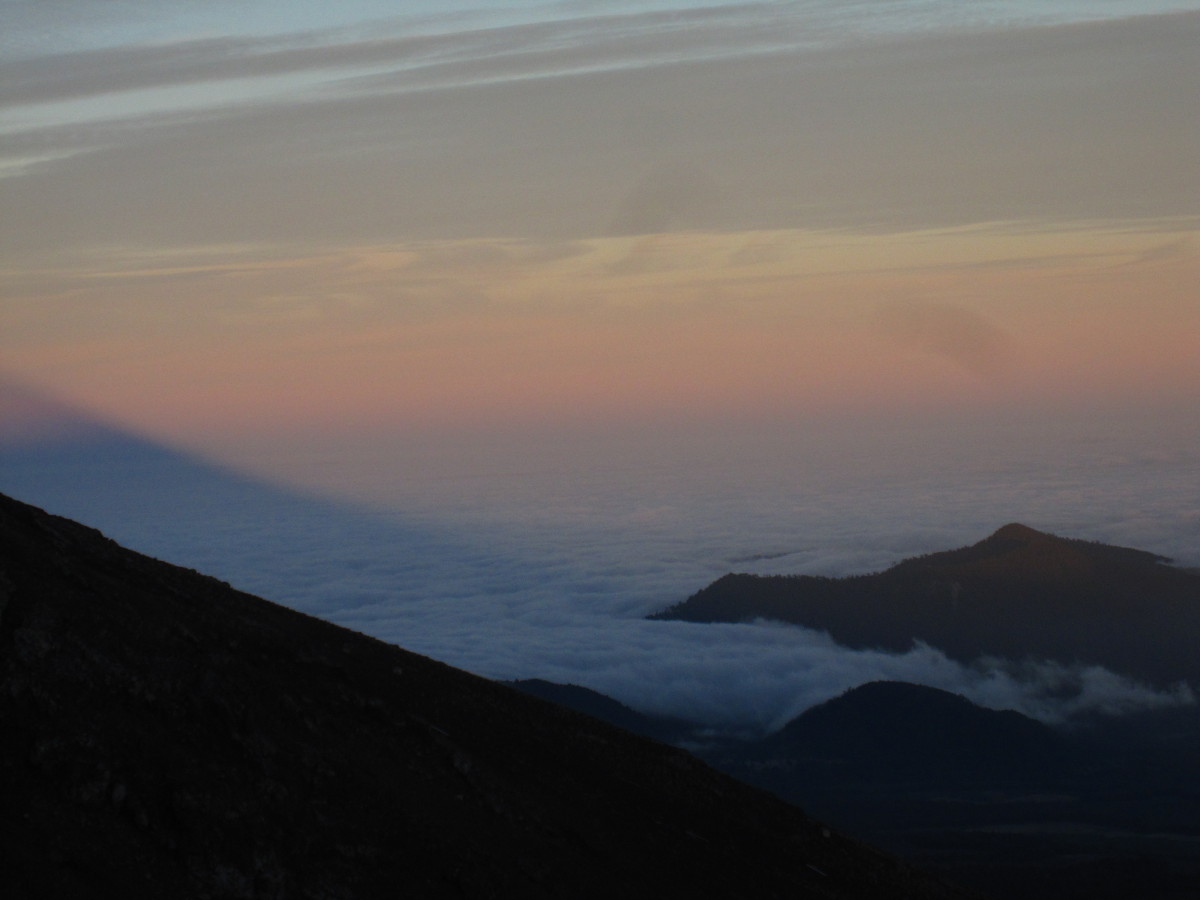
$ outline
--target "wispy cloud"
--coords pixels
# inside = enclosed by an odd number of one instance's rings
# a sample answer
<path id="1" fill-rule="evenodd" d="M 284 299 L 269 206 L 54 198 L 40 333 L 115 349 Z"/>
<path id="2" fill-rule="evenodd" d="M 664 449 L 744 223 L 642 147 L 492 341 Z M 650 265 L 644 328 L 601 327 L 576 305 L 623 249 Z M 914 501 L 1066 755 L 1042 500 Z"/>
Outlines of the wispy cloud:
<path id="1" fill-rule="evenodd" d="M 0 106 L 14 106 L 76 99 L 123 91 L 141 91 L 169 86 L 324 71 L 343 90 L 386 87 L 399 90 L 542 76 L 719 55 L 739 55 L 799 43 L 802 34 L 791 17 L 772 4 L 753 3 L 745 5 L 579 17 L 478 29 L 436 30 L 426 22 L 420 33 L 364 39 L 340 29 L 255 37 L 218 37 L 77 51 L 0 63 Z M 350 82 L 341 77 L 339 69 L 375 69 L 377 74 Z M 459 24 L 452 16 L 443 25 Z"/>
<path id="2" fill-rule="evenodd" d="M 347 74 L 342 65 L 381 65 L 368 82 L 325 80 L 261 96 L 229 90 L 171 115 L 138 116 L 133 106 L 90 122 L 9 129 L 7 155 L 14 162 L 41 160 L 0 181 L 7 210 L 5 244 L 15 251 L 68 247 L 101 239 L 133 243 L 226 243 L 232 241 L 381 241 L 402 238 L 510 237 L 572 239 L 621 230 L 671 227 L 724 229 L 812 227 L 899 230 L 998 220 L 1102 220 L 1195 214 L 1194 131 L 1188 100 L 1200 87 L 1192 60 L 1200 14 L 983 35 L 928 36 L 831 52 L 769 52 L 755 9 L 698 11 L 696 28 L 673 27 L 651 16 L 520 26 L 477 33 L 280 48 L 274 40 L 216 39 L 170 47 L 98 52 L 42 70 L 39 61 L 13 61 L 4 80 L 14 99 L 161 84 L 165 81 L 287 71 Z M 693 54 L 684 43 L 705 44 L 710 27 L 716 55 Z M 679 180 L 663 188 L 663 171 L 702 173 Z M 432 66 L 427 84 L 412 66 Z"/>

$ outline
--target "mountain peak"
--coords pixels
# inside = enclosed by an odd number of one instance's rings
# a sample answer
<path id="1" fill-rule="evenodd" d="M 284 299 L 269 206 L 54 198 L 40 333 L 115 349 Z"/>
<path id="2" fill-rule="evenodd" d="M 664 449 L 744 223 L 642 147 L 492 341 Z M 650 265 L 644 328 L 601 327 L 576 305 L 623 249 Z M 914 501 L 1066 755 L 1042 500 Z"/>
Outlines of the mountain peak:
<path id="1" fill-rule="evenodd" d="M 1016 522 L 1004 525 L 991 535 L 991 539 L 1002 539 L 1026 543 L 1030 541 L 1047 538 L 1054 536 L 1037 530 L 1025 525 Z"/>
<path id="2" fill-rule="evenodd" d="M 16 446 L 33 445 L 51 441 L 89 436 L 99 428 L 98 424 L 84 414 L 67 404 L 7 377 L 0 371 L 0 446 L 9 445 Z"/>
<path id="3" fill-rule="evenodd" d="M 1194 648 L 1200 637 L 1200 580 L 1192 573 L 1161 564 L 1170 561 L 1152 552 L 1045 533 L 1018 523 L 1009 523 L 975 544 L 903 560 L 885 571 L 840 579 L 809 576 L 726 576 L 654 618 L 717 622 L 770 619 L 828 632 L 836 642 L 856 649 L 879 648 L 902 653 L 919 640 L 964 663 L 990 656 L 1054 660 L 1070 666 L 1080 662 L 1103 666 L 1116 673 L 1164 687 L 1184 679 L 1200 684 L 1200 670 Z"/>

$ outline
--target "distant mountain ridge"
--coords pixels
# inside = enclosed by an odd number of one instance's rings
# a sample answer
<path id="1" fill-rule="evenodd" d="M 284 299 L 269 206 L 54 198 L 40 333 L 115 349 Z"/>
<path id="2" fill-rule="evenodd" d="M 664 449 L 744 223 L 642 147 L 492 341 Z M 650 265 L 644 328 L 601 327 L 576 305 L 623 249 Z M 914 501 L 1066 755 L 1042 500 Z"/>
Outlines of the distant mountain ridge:
<path id="1" fill-rule="evenodd" d="M 564 684 L 533 678 L 502 682 L 518 690 L 584 713 L 636 734 L 673 744 L 681 744 L 704 727 L 699 723 L 669 716 L 644 714 L 602 693 L 574 684 Z"/>
<path id="2" fill-rule="evenodd" d="M 826 631 L 840 644 L 857 649 L 876 648 L 902 653 L 921 641 L 966 664 L 986 656 L 1096 665 L 1162 687 L 1184 680 L 1200 686 L 1200 576 L 1165 564 L 1169 559 L 1145 551 L 1056 536 L 1016 523 L 1006 525 L 976 544 L 905 560 L 880 573 L 848 577 L 726 575 L 682 602 L 649 617 L 704 622 L 733 622 L 770 619 Z"/>
<path id="3" fill-rule="evenodd" d="M 1010 710 L 985 709 L 956 694 L 920 685 L 880 681 L 863 684 L 806 711 L 765 740 L 739 745 L 731 741 L 701 752 L 715 766 L 803 805 L 816 814 L 992 896 L 1042 900 L 1116 900 L 1189 897 L 1200 882 L 1199 793 L 1194 785 L 1200 719 L 1194 706 L 1142 712 L 1125 717 L 1101 717 L 1065 730 L 1053 728 Z"/>
<path id="4" fill-rule="evenodd" d="M 889 782 L 901 779 L 935 779 L 940 784 L 991 782 L 994 787 L 1012 779 L 1047 778 L 1066 756 L 1063 739 L 1046 725 L 1011 710 L 992 710 L 977 705 L 961 696 L 927 686 L 891 681 L 866 682 L 801 714 L 762 742 L 761 753 L 769 757 L 783 756 L 798 764 L 808 761 L 814 776 L 829 765 L 836 765 L 846 778 L 848 769 L 857 779 Z"/>
<path id="5" fill-rule="evenodd" d="M 993 897 L 1045 900 L 1114 900 L 1189 897 L 1200 880 L 1197 827 L 1200 822 L 1200 795 L 1195 786 L 1195 748 L 1200 745 L 1200 716 L 1194 706 L 1144 711 L 1117 717 L 1099 716 L 1056 729 L 1011 710 L 990 710 L 945 690 L 903 682 L 876 681 L 862 684 L 801 713 L 777 732 L 760 739 L 722 738 L 700 730 L 682 738 L 709 764 L 806 807 L 819 816 Z M 588 689 L 539 681 L 534 689 L 561 704 L 641 727 L 653 720 Z"/>
<path id="6" fill-rule="evenodd" d="M 1170 559 L 1150 552 L 1049 534 L 1018 523 L 1009 523 L 978 543 L 960 549 L 939 552 L 902 561 L 888 571 L 903 572 L 909 570 L 938 569 L 966 576 L 997 576 L 1047 581 L 1102 577 L 1111 572 L 1147 569 L 1161 563 L 1170 563 Z"/>

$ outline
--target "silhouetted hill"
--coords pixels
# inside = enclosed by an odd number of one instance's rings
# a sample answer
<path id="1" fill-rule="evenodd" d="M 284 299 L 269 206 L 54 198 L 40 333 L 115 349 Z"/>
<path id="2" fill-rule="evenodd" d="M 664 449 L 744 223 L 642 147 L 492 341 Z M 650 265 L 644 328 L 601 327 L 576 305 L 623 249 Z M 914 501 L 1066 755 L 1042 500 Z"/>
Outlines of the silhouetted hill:
<path id="1" fill-rule="evenodd" d="M 648 715 L 633 709 L 602 693 L 575 684 L 562 684 L 539 679 L 521 679 L 504 683 L 516 689 L 540 698 L 589 715 L 633 733 L 669 743 L 683 743 L 702 727 L 699 723 L 673 717 Z"/>
<path id="2" fill-rule="evenodd" d="M 651 617 L 706 622 L 724 622 L 772 619 L 827 631 L 840 644 L 854 648 L 879 648 L 901 652 L 920 640 L 965 663 L 986 656 L 1041 659 L 1094 664 L 1162 686 L 1186 679 L 1200 685 L 1200 577 L 1165 564 L 1165 559 L 1147 552 L 1054 536 L 1011 523 L 975 545 L 906 560 L 881 573 L 836 579 L 808 576 L 726 575 L 683 602 Z"/>
<path id="3" fill-rule="evenodd" d="M 712 771 L 688 754 L 380 642 L 235 591 L 217 580 L 124 550 L 94 530 L 0 496 L 0 817 L 0 892 L 9 897 L 537 897 L 687 896 L 950 897 L 956 892 L 863 845 L 831 833 L 796 809 Z"/>
<path id="4" fill-rule="evenodd" d="M 1111 900 L 1188 897 L 1200 880 L 1200 792 L 1194 783 L 1200 719 L 1194 706 L 1097 719 L 1063 732 L 1012 712 L 984 709 L 957 695 L 924 686 L 892 682 L 867 683 L 806 711 L 764 741 L 711 745 L 701 752 L 712 765 L 800 804 L 822 818 L 995 897 L 1049 900 Z"/>
<path id="5" fill-rule="evenodd" d="M 1047 726 L 1011 710 L 998 711 L 981 707 L 959 695 L 925 686 L 899 682 L 880 681 L 864 684 L 804 712 L 762 743 L 760 752 L 769 757 L 786 757 L 794 763 L 805 761 L 822 768 L 836 767 L 842 775 L 868 780 L 934 779 L 941 785 L 987 781 L 994 787 L 1012 779 L 1045 778 L 1064 763 L 1067 754 L 1064 740 Z"/>

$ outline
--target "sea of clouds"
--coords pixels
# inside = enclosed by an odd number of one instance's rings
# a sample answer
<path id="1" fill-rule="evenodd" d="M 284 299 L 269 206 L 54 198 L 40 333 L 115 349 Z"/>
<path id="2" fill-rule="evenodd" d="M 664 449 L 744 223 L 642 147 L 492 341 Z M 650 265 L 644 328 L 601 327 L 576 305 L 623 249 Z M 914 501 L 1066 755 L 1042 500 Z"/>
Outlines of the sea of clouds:
<path id="1" fill-rule="evenodd" d="M 966 667 L 921 644 L 903 654 L 846 650 L 823 633 L 774 623 L 702 624 L 644 619 L 731 571 L 838 575 L 877 570 L 908 556 L 973 543 L 1011 520 L 1061 534 L 1148 549 L 1189 565 L 1200 565 L 1200 514 L 1196 455 L 1185 442 L 1076 441 L 1072 454 L 1050 443 L 1006 440 L 999 430 L 978 429 L 954 450 L 910 429 L 817 442 L 794 433 L 699 441 L 699 435 L 598 445 L 595 436 L 476 444 L 423 457 L 414 447 L 392 446 L 396 466 L 380 470 L 378 441 L 358 474 L 353 450 L 327 458 L 342 472 L 344 493 L 372 497 L 371 507 L 278 488 L 126 436 L 3 458 L 1 491 L 91 524 L 134 549 L 216 575 L 237 587 L 498 680 L 535 677 L 590 687 L 643 711 L 675 715 L 746 733 L 776 728 L 809 707 L 871 679 L 897 679 L 948 689 L 993 708 L 1011 708 L 1053 723 L 1090 711 L 1112 714 L 1195 701 L 1188 688 L 1157 692 L 1099 668 L 1030 661 L 982 660 Z"/>

